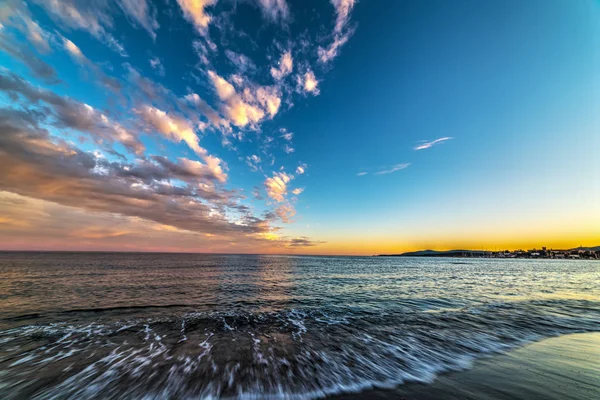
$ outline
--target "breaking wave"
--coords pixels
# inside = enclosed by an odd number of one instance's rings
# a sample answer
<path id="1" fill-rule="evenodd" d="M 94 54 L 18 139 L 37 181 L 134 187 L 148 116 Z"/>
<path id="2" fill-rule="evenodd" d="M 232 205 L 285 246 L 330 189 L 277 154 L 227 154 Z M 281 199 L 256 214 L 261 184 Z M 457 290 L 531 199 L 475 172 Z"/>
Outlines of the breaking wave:
<path id="1" fill-rule="evenodd" d="M 157 315 L 150 318 L 134 310 L 124 319 L 114 319 L 110 309 L 71 310 L 67 319 L 55 314 L 50 322 L 27 325 L 28 315 L 10 319 L 25 324 L 0 331 L 0 397 L 5 399 L 28 398 L 75 398 L 79 399 L 114 398 L 211 398 L 264 399 L 316 398 L 338 393 L 359 391 L 373 387 L 392 387 L 408 381 L 432 382 L 439 373 L 468 368 L 474 360 L 485 355 L 505 351 L 528 342 L 562 334 L 600 330 L 600 304 L 594 301 L 574 300 L 538 300 L 518 302 L 498 302 L 463 308 L 444 308 L 431 312 L 391 309 L 366 311 L 349 308 L 300 308 L 275 312 L 190 312 L 188 308 L 176 306 L 158 307 Z"/>

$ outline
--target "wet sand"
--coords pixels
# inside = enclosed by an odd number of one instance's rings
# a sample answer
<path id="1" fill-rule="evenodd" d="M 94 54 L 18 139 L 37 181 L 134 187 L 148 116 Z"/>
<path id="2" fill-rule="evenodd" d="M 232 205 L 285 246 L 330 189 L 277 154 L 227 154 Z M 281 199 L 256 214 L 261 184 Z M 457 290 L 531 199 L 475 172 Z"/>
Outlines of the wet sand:
<path id="1" fill-rule="evenodd" d="M 392 390 L 377 389 L 351 395 L 343 395 L 332 397 L 336 399 L 382 399 L 425 400 L 454 399 L 469 400 L 505 400 L 509 399 L 546 400 L 583 400 L 600 399 L 600 333 L 587 333 L 567 335 L 540 341 L 515 350 L 507 354 L 495 356 L 477 361 L 471 369 L 442 375 L 431 384 L 408 383 Z"/>

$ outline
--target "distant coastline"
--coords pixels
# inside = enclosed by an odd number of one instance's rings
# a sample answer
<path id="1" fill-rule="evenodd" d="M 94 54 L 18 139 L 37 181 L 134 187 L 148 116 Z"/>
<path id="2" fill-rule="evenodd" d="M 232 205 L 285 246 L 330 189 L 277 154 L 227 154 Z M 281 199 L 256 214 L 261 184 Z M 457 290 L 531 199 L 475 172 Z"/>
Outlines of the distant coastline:
<path id="1" fill-rule="evenodd" d="M 481 250 L 465 250 L 459 249 L 443 251 L 429 250 L 424 250 L 394 254 L 381 254 L 376 257 L 448 257 L 471 258 L 517 258 L 540 259 L 583 259 L 600 260 L 600 246 L 594 247 L 581 247 L 565 250 L 547 249 L 545 246 L 540 249 L 520 250 L 487 251 Z"/>

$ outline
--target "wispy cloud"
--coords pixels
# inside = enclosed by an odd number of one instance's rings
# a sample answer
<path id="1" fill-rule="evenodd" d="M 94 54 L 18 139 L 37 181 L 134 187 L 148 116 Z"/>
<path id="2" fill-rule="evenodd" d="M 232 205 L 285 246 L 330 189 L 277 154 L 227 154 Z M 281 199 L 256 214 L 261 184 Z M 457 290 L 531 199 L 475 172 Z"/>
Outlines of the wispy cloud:
<path id="1" fill-rule="evenodd" d="M 165 74 L 165 69 L 161 61 L 158 57 L 154 57 L 149 60 L 149 62 L 153 70 L 155 70 L 160 76 L 164 76 Z"/>
<path id="2" fill-rule="evenodd" d="M 420 150 L 427 149 L 445 141 L 453 139 L 452 137 L 443 137 L 429 142 L 423 141 L 418 145 L 413 149 L 415 150 Z"/>
<path id="3" fill-rule="evenodd" d="M 380 175 L 393 173 L 397 171 L 405 169 L 411 165 L 411 163 L 404 163 L 400 164 L 397 164 L 388 169 L 383 170 L 373 173 L 376 175 Z"/>
<path id="4" fill-rule="evenodd" d="M 369 174 L 366 172 L 360 172 L 355 175 L 359 176 L 363 176 Z"/>

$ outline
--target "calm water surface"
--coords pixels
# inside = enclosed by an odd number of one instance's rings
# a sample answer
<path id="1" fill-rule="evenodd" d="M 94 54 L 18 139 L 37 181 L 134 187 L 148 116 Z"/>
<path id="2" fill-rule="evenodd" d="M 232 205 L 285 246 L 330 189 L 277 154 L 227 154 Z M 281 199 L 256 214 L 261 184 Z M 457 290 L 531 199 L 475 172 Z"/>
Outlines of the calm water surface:
<path id="1" fill-rule="evenodd" d="M 547 337 L 576 332 L 600 331 L 600 263 L 593 261 L 324 257 L 90 253 L 0 253 L 0 399 L 65 398 L 81 399 L 105 398 L 311 398 L 375 387 L 390 387 L 410 381 L 430 382 L 442 372 L 469 368 L 475 359 Z"/>

